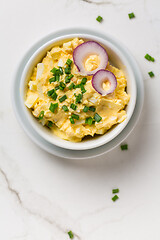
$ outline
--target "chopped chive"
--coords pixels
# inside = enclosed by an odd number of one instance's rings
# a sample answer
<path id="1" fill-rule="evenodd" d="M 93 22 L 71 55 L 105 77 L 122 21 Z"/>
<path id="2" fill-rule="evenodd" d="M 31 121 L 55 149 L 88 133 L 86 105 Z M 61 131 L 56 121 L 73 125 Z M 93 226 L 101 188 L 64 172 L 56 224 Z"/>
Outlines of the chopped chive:
<path id="1" fill-rule="evenodd" d="M 76 103 L 81 103 L 81 102 L 83 95 L 81 94 L 76 95 L 75 93 L 76 101 Z"/>
<path id="2" fill-rule="evenodd" d="M 69 231 L 68 234 L 71 240 L 72 239 L 74 238 L 74 235 L 72 231 Z"/>
<path id="3" fill-rule="evenodd" d="M 112 189 L 112 193 L 114 194 L 119 193 L 119 189 L 118 188 L 116 189 Z"/>
<path id="4" fill-rule="evenodd" d="M 83 108 L 83 112 L 88 112 L 89 108 L 90 107 L 86 106 Z"/>
<path id="5" fill-rule="evenodd" d="M 49 110 L 54 113 L 55 111 L 58 107 L 58 103 L 53 104 L 52 102 L 50 105 L 50 106 Z"/>
<path id="6" fill-rule="evenodd" d="M 52 72 L 54 74 L 58 73 L 57 72 L 57 68 L 54 67 L 52 70 L 49 71 Z"/>
<path id="7" fill-rule="evenodd" d="M 56 100 L 58 95 L 57 94 L 55 91 L 51 96 L 52 99 L 55 100 Z"/>
<path id="8" fill-rule="evenodd" d="M 71 72 L 71 68 L 70 67 L 66 67 L 65 70 L 65 71 L 66 74 L 70 74 Z"/>
<path id="9" fill-rule="evenodd" d="M 92 106 L 90 106 L 89 109 L 90 111 L 95 112 L 96 108 Z"/>
<path id="10" fill-rule="evenodd" d="M 58 75 L 56 75 L 55 78 L 58 83 L 60 79 L 60 76 Z"/>
<path id="11" fill-rule="evenodd" d="M 85 85 L 87 81 L 87 79 L 88 78 L 84 77 L 81 82 L 81 84 Z"/>
<path id="12" fill-rule="evenodd" d="M 56 81 L 56 77 L 55 76 L 51 78 L 49 80 L 50 84 L 51 83 Z"/>
<path id="13" fill-rule="evenodd" d="M 146 54 L 145 57 L 148 61 L 150 61 L 154 62 L 156 60 L 148 54 Z"/>
<path id="14" fill-rule="evenodd" d="M 53 88 L 51 91 L 50 89 L 47 93 L 48 96 L 51 96 L 55 91 Z"/>
<path id="15" fill-rule="evenodd" d="M 70 66 L 72 64 L 72 60 L 71 59 L 67 59 L 66 64 Z"/>
<path id="16" fill-rule="evenodd" d="M 62 82 L 60 82 L 59 88 L 60 90 L 64 90 L 66 86 L 66 84 Z"/>
<path id="17" fill-rule="evenodd" d="M 65 105 L 63 105 L 62 108 L 65 112 L 69 111 L 68 107 Z"/>
<path id="18" fill-rule="evenodd" d="M 92 124 L 94 121 L 95 120 L 91 117 L 87 117 L 89 118 L 86 118 L 85 123 L 89 125 L 93 125 Z"/>
<path id="19" fill-rule="evenodd" d="M 66 94 L 65 96 L 64 94 L 60 99 L 59 97 L 59 101 L 62 102 L 66 100 L 67 98 Z"/>
<path id="20" fill-rule="evenodd" d="M 53 126 L 53 122 L 51 121 L 48 122 L 48 127 L 52 127 Z"/>
<path id="21" fill-rule="evenodd" d="M 83 95 L 86 91 L 86 88 L 85 90 L 84 85 L 81 85 L 81 91 Z"/>
<path id="22" fill-rule="evenodd" d="M 71 123 L 72 124 L 76 123 L 75 122 L 73 118 L 71 118 L 73 117 L 69 118 Z"/>
<path id="23" fill-rule="evenodd" d="M 71 118 L 74 119 L 79 120 L 79 115 L 75 114 L 72 114 Z"/>
<path id="24" fill-rule="evenodd" d="M 68 88 L 70 90 L 72 90 L 74 88 L 75 84 L 73 83 L 72 82 Z"/>
<path id="25" fill-rule="evenodd" d="M 39 120 L 42 120 L 44 116 L 44 111 L 41 111 L 39 115 Z"/>
<path id="26" fill-rule="evenodd" d="M 77 84 L 73 87 L 76 89 L 76 88 L 80 88 L 82 86 L 79 84 Z"/>
<path id="27" fill-rule="evenodd" d="M 76 110 L 77 108 L 77 106 L 73 103 L 71 103 L 70 108 L 73 108 L 71 109 Z"/>
<path id="28" fill-rule="evenodd" d="M 100 16 L 99 16 L 95 19 L 99 22 L 102 22 L 103 18 Z"/>
<path id="29" fill-rule="evenodd" d="M 100 122 L 102 118 L 97 112 L 94 116 L 94 118 L 96 122 Z"/>
<path id="30" fill-rule="evenodd" d="M 154 73 L 151 71 L 152 72 L 148 72 L 148 73 L 151 78 L 154 77 Z"/>
<path id="31" fill-rule="evenodd" d="M 65 77 L 65 83 L 69 83 L 72 78 L 74 75 L 71 74 Z"/>
<path id="32" fill-rule="evenodd" d="M 124 144 L 120 146 L 121 148 L 121 150 L 128 150 L 128 144 Z"/>
<path id="33" fill-rule="evenodd" d="M 63 75 L 63 71 L 62 67 L 59 67 L 59 74 L 62 75 Z"/>
<path id="34" fill-rule="evenodd" d="M 58 90 L 59 88 L 59 86 L 57 86 L 56 85 L 55 90 Z"/>
<path id="35" fill-rule="evenodd" d="M 112 201 L 114 201 L 114 202 L 118 199 L 120 198 L 116 195 L 113 197 L 112 196 Z"/>
<path id="36" fill-rule="evenodd" d="M 135 18 L 135 14 L 132 12 L 133 13 L 129 13 L 128 15 L 130 19 Z"/>

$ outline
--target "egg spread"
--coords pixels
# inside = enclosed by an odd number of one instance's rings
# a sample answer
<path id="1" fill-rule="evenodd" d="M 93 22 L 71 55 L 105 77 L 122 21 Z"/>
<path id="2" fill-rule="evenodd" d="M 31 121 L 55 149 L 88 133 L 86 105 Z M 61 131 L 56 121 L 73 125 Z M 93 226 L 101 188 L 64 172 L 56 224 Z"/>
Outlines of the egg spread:
<path id="1" fill-rule="evenodd" d="M 127 116 L 125 108 L 129 101 L 130 97 L 125 90 L 127 85 L 127 81 L 122 71 L 108 63 L 106 70 L 110 71 L 115 75 L 117 82 L 117 86 L 113 93 L 103 96 L 96 91 L 92 86 L 92 76 L 82 76 L 73 61 L 73 52 L 76 47 L 84 42 L 82 39 L 74 38 L 73 40 L 65 42 L 62 45 L 53 47 L 42 60 L 34 69 L 28 85 L 25 102 L 26 105 L 41 124 L 49 128 L 56 135 L 63 139 L 75 142 L 79 142 L 87 135 L 93 136 L 96 134 L 103 134 L 113 126 L 124 121 Z M 98 56 L 93 54 L 88 57 L 85 62 L 85 69 L 88 71 L 94 71 L 99 65 L 100 60 Z M 103 85 L 103 89 L 108 89 L 109 85 L 107 81 Z"/>

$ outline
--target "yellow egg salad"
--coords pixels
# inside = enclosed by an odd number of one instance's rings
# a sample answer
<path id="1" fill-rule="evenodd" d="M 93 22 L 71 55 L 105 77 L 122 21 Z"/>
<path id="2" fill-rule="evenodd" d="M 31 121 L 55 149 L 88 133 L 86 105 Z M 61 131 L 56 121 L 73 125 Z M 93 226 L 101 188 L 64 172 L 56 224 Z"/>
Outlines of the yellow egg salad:
<path id="1" fill-rule="evenodd" d="M 74 39 L 63 43 L 62 45 L 53 47 L 42 60 L 34 69 L 28 85 L 25 102 L 25 105 L 30 109 L 32 113 L 42 125 L 48 127 L 54 134 L 63 139 L 75 142 L 81 141 L 84 137 L 89 135 L 93 137 L 96 134 L 103 134 L 113 126 L 124 121 L 127 116 L 125 108 L 131 98 L 126 91 L 127 81 L 122 71 L 108 63 L 106 69 L 115 75 L 117 82 L 117 86 L 113 92 L 105 96 L 98 93 L 92 86 L 92 76 L 82 75 L 78 70 L 73 60 L 73 52 L 75 48 L 84 42 L 83 39 L 74 38 Z M 100 60 L 98 56 L 93 54 L 87 58 L 84 64 L 87 71 L 94 71 L 98 66 Z M 106 82 L 102 84 L 104 89 L 108 89 L 109 85 L 106 80 Z"/>

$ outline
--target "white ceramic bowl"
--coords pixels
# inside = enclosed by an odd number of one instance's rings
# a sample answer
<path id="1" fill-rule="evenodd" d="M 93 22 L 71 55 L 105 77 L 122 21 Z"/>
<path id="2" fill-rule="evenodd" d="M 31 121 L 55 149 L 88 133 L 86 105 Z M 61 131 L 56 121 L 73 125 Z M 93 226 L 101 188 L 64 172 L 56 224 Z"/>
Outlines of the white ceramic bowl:
<path id="1" fill-rule="evenodd" d="M 123 51 L 115 46 L 112 42 L 96 36 L 88 34 L 84 34 L 80 33 L 81 34 L 74 34 L 64 35 L 60 37 L 55 38 L 52 40 L 45 43 L 36 50 L 27 63 L 23 71 L 20 82 L 20 90 L 21 98 L 20 96 L 21 105 L 23 109 L 23 112 L 29 123 L 40 136 L 50 143 L 63 148 L 75 150 L 85 150 L 95 148 L 105 144 L 114 139 L 117 135 L 121 133 L 128 123 L 133 113 L 135 107 L 137 92 L 135 77 L 132 67 L 126 56 Z M 62 139 L 52 134 L 50 130 L 46 127 L 43 127 L 32 114 L 31 112 L 24 104 L 26 92 L 28 82 L 32 73 L 34 66 L 45 56 L 46 52 L 54 46 L 63 42 L 67 40 L 73 39 L 75 37 L 83 38 L 85 40 L 93 40 L 99 43 L 105 47 L 109 56 L 109 60 L 111 64 L 118 68 L 123 70 L 127 79 L 127 91 L 131 97 L 128 105 L 126 108 L 127 114 L 127 118 L 121 123 L 117 125 L 103 135 L 96 137 L 85 139 L 81 142 L 77 143 L 70 142 Z"/>

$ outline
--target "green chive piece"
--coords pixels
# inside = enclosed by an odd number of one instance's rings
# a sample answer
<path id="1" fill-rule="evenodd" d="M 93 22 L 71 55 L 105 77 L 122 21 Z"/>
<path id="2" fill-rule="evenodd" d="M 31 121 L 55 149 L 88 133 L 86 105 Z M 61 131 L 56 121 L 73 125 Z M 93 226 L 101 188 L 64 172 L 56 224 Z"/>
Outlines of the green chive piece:
<path id="1" fill-rule="evenodd" d="M 83 84 L 82 86 L 81 84 L 81 91 L 83 95 L 86 91 Z"/>
<path id="2" fill-rule="evenodd" d="M 148 72 L 148 73 L 151 78 L 155 76 L 153 72 L 151 71 L 152 72 Z"/>
<path id="3" fill-rule="evenodd" d="M 72 64 L 72 60 L 71 59 L 67 59 L 66 64 L 70 66 Z"/>
<path id="4" fill-rule="evenodd" d="M 130 19 L 135 18 L 135 14 L 132 12 L 133 13 L 129 13 L 128 15 Z"/>
<path id="5" fill-rule="evenodd" d="M 128 144 L 124 144 L 120 146 L 121 148 L 121 150 L 128 150 Z"/>
<path id="6" fill-rule="evenodd" d="M 68 107 L 65 105 L 63 105 L 62 108 L 65 112 L 69 111 Z"/>
<path id="7" fill-rule="evenodd" d="M 74 75 L 71 74 L 65 77 L 65 83 L 69 83 L 71 79 L 72 79 Z"/>
<path id="8" fill-rule="evenodd" d="M 70 108 L 73 108 L 71 109 L 76 110 L 77 108 L 77 106 L 73 103 L 71 103 Z"/>
<path id="9" fill-rule="evenodd" d="M 81 94 L 76 95 L 75 93 L 76 101 L 76 105 L 77 103 L 81 103 L 81 102 L 83 95 Z"/>
<path id="10" fill-rule="evenodd" d="M 49 71 L 51 72 L 55 75 L 57 72 L 57 68 L 54 67 L 52 70 Z"/>
<path id="11" fill-rule="evenodd" d="M 102 22 L 103 18 L 100 16 L 99 16 L 95 19 L 99 22 Z"/>
<path id="12" fill-rule="evenodd" d="M 89 109 L 90 111 L 95 112 L 96 108 L 92 106 L 90 106 Z"/>
<path id="13" fill-rule="evenodd" d="M 52 99 L 55 100 L 56 100 L 58 95 L 57 94 L 55 91 L 51 96 Z"/>
<path id="14" fill-rule="evenodd" d="M 71 118 L 74 119 L 79 120 L 79 115 L 75 114 L 72 114 Z"/>
<path id="15" fill-rule="evenodd" d="M 118 199 L 120 198 L 116 195 L 113 197 L 112 196 L 112 201 L 114 201 L 114 202 Z"/>
<path id="16" fill-rule="evenodd" d="M 87 117 L 89 118 L 86 118 L 85 123 L 89 125 L 93 125 L 92 124 L 94 121 L 95 120 L 91 117 Z"/>
<path id="17" fill-rule="evenodd" d="M 76 89 L 76 88 L 80 88 L 82 86 L 79 84 L 77 84 L 73 87 Z"/>
<path id="18" fill-rule="evenodd" d="M 55 90 L 58 90 L 59 88 L 59 86 L 57 86 L 56 85 Z"/>
<path id="19" fill-rule="evenodd" d="M 62 67 L 59 67 L 59 74 L 62 75 L 63 75 L 63 71 Z"/>
<path id="20" fill-rule="evenodd" d="M 51 96 L 55 91 L 53 88 L 51 91 L 50 89 L 47 93 L 48 96 Z"/>
<path id="21" fill-rule="evenodd" d="M 51 121 L 48 122 L 48 127 L 52 127 L 53 126 L 53 122 Z"/>
<path id="22" fill-rule="evenodd" d="M 60 76 L 58 75 L 56 75 L 55 78 L 58 83 L 60 79 Z"/>
<path id="23" fill-rule="evenodd" d="M 55 111 L 58 107 L 58 103 L 52 104 L 54 103 L 51 103 L 49 109 L 50 111 L 54 113 Z"/>
<path id="24" fill-rule="evenodd" d="M 71 72 L 71 68 L 70 67 L 66 67 L 65 70 L 65 74 L 70 74 Z"/>
<path id="25" fill-rule="evenodd" d="M 150 61 L 154 62 L 156 60 L 148 54 L 146 54 L 145 57 L 148 61 Z"/>
<path id="26" fill-rule="evenodd" d="M 87 81 L 87 79 L 88 78 L 84 77 L 81 82 L 81 84 L 85 85 Z"/>
<path id="27" fill-rule="evenodd" d="M 88 112 L 89 108 L 90 107 L 86 106 L 83 108 L 83 112 Z"/>
<path id="28" fill-rule="evenodd" d="M 114 194 L 119 193 L 119 189 L 118 188 L 116 189 L 112 189 L 112 193 Z"/>
<path id="29" fill-rule="evenodd" d="M 72 124 L 76 123 L 75 122 L 73 118 L 71 118 L 73 117 L 69 118 L 71 123 Z"/>
<path id="30" fill-rule="evenodd" d="M 75 84 L 73 83 L 72 82 L 68 88 L 70 90 L 72 90 L 74 88 Z"/>
<path id="31" fill-rule="evenodd" d="M 44 116 L 44 111 L 41 111 L 39 115 L 39 120 L 42 120 Z"/>
<path id="32" fill-rule="evenodd" d="M 49 79 L 50 85 L 51 83 L 56 81 L 56 77 L 55 76 Z"/>
<path id="33" fill-rule="evenodd" d="M 64 94 L 60 99 L 59 97 L 59 101 L 62 102 L 66 100 L 67 98 L 66 94 L 65 96 Z"/>
<path id="34" fill-rule="evenodd" d="M 94 116 L 94 118 L 96 122 L 100 122 L 102 118 L 97 112 Z"/>
<path id="35" fill-rule="evenodd" d="M 64 90 L 66 86 L 66 84 L 62 82 L 60 82 L 59 88 L 60 90 Z"/>
<path id="36" fill-rule="evenodd" d="M 74 238 L 74 235 L 72 231 L 69 231 L 68 234 L 71 240 L 72 239 Z"/>

